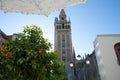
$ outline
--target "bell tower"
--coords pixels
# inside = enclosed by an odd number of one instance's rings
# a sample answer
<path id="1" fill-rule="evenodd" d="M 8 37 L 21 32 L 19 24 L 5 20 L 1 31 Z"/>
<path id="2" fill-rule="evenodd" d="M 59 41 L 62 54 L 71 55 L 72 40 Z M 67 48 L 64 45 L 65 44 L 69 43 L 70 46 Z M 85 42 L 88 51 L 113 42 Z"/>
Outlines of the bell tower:
<path id="1" fill-rule="evenodd" d="M 66 19 L 66 15 L 64 9 L 61 9 L 60 15 L 59 16 L 59 20 L 57 17 L 55 18 L 54 27 L 55 32 L 54 35 L 54 49 L 59 51 L 59 57 L 58 61 L 63 62 L 64 62 L 65 68 L 65 73 L 69 76 L 70 67 L 70 63 L 73 62 L 73 52 L 72 43 L 71 28 L 71 23 L 70 19 L 68 20 Z"/>

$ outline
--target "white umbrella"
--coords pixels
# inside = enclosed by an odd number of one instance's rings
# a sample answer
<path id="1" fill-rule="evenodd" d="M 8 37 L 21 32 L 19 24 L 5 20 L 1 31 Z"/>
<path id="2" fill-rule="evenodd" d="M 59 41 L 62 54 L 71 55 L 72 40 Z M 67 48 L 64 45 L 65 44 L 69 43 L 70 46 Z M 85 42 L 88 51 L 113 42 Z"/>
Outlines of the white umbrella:
<path id="1" fill-rule="evenodd" d="M 85 0 L 0 0 L 0 10 L 4 11 L 5 13 L 8 12 L 15 12 L 19 13 L 32 14 L 45 15 L 47 16 L 52 12 L 56 10 L 57 10 L 67 7 L 81 3 L 85 3 L 87 1 Z"/>

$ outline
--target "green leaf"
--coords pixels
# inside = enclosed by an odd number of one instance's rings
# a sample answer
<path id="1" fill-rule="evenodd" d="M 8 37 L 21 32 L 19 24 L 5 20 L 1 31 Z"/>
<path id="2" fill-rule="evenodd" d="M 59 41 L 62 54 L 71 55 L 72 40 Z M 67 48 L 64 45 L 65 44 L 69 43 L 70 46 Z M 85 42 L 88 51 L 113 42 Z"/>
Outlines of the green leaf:
<path id="1" fill-rule="evenodd" d="M 4 77 L 2 76 L 4 75 L 0 74 L 0 79 Z"/>
<path id="2" fill-rule="evenodd" d="M 22 64 L 24 62 L 24 58 L 19 58 L 21 59 L 18 59 L 17 63 L 20 64 Z"/>
<path id="3" fill-rule="evenodd" d="M 11 71 L 13 68 L 11 65 L 7 64 L 6 67 Z"/>

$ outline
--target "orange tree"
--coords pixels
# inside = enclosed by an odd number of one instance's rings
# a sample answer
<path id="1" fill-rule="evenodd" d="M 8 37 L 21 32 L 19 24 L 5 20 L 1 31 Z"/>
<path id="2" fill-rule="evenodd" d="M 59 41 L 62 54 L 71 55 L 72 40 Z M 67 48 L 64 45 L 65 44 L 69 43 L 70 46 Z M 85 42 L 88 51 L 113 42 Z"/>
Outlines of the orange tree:
<path id="1" fill-rule="evenodd" d="M 65 80 L 63 65 L 63 63 L 58 63 L 57 60 L 57 55 L 58 57 L 57 51 L 50 51 L 51 47 L 51 44 L 46 40 L 48 39 L 43 38 L 43 33 L 41 29 L 35 25 L 30 25 L 32 26 L 25 26 L 23 32 L 18 34 L 17 35 L 16 39 L 11 41 L 4 41 L 2 45 L 1 47 L 0 45 L 0 79 L 5 80 Z"/>

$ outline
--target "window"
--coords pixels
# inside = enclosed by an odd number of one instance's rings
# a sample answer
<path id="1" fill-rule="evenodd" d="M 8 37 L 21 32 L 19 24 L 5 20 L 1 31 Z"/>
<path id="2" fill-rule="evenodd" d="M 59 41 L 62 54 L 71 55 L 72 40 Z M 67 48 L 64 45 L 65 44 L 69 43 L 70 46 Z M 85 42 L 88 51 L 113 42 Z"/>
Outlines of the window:
<path id="1" fill-rule="evenodd" d="M 118 52 L 120 55 L 120 48 L 118 48 Z"/>
<path id="2" fill-rule="evenodd" d="M 68 24 L 68 29 L 70 29 L 70 26 Z"/>
<path id="3" fill-rule="evenodd" d="M 65 58 L 62 59 L 65 63 L 66 59 Z"/>
<path id="4" fill-rule="evenodd" d="M 65 24 L 65 29 L 67 29 L 67 26 Z"/>
<path id="5" fill-rule="evenodd" d="M 64 24 L 62 24 L 62 29 L 64 29 Z"/>
<path id="6" fill-rule="evenodd" d="M 62 54 L 65 54 L 65 50 L 64 51 L 63 49 Z"/>
<path id="7" fill-rule="evenodd" d="M 62 20 L 64 20 L 64 17 L 62 17 Z"/>
<path id="8" fill-rule="evenodd" d="M 57 30 L 58 28 L 60 26 L 57 26 Z"/>
<path id="9" fill-rule="evenodd" d="M 119 66 L 120 64 L 120 41 L 118 44 L 117 42 L 114 46 L 115 51 L 118 62 Z"/>
<path id="10" fill-rule="evenodd" d="M 62 61 L 66 62 L 64 61 L 66 61 L 66 57 L 64 55 L 62 58 Z"/>

